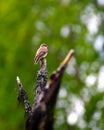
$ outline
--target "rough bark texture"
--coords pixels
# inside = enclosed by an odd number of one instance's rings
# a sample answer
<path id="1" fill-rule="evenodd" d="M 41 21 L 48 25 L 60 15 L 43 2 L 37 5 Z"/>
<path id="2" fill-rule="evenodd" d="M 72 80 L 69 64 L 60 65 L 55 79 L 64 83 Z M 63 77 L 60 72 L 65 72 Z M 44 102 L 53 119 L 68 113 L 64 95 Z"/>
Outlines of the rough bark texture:
<path id="1" fill-rule="evenodd" d="M 26 114 L 27 112 L 26 126 L 26 130 L 53 130 L 54 122 L 54 110 L 57 98 L 58 93 L 60 88 L 61 81 L 64 71 L 74 52 L 72 49 L 68 54 L 64 60 L 59 66 L 56 70 L 50 77 L 50 80 L 47 84 L 47 72 L 46 61 L 45 57 L 41 59 L 40 60 L 40 70 L 38 71 L 37 78 L 37 82 L 35 94 L 34 99 L 34 103 L 31 109 L 31 107 L 30 107 L 27 95 L 25 90 L 24 89 L 20 80 L 18 76 L 17 78 L 17 82 L 19 90 L 19 98 L 17 98 L 21 101 L 19 102 L 23 102 L 25 110 Z"/>

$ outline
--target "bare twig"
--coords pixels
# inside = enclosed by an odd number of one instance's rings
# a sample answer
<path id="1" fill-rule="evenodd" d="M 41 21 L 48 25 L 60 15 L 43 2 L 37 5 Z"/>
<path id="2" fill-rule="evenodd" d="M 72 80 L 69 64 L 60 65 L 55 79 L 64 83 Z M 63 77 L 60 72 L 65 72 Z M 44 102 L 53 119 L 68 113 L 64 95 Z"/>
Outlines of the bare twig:
<path id="1" fill-rule="evenodd" d="M 47 103 L 51 101 L 49 100 L 54 98 L 56 101 L 55 96 L 56 98 L 55 94 L 56 96 L 58 92 L 59 86 L 60 88 L 61 79 L 63 75 L 65 69 L 68 63 L 72 57 L 74 53 L 74 50 L 70 50 L 69 52 L 63 61 L 53 74 L 50 76 L 51 81 L 45 86 L 46 90 L 47 88 L 49 92 L 45 95 L 45 102 Z M 57 92 L 55 92 L 56 90 Z"/>
<path id="2" fill-rule="evenodd" d="M 20 102 L 24 104 L 25 110 L 25 111 L 29 117 L 31 114 L 31 108 L 29 104 L 28 98 L 26 93 L 20 80 L 18 76 L 16 77 L 18 78 L 16 78 L 19 90 L 19 94 L 18 99 Z"/>

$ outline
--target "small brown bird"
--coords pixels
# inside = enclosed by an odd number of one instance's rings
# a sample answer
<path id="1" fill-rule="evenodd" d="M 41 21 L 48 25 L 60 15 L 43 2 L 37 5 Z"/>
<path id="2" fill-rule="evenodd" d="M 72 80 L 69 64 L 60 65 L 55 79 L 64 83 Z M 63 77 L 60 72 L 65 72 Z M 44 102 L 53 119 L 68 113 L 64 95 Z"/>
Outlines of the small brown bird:
<path id="1" fill-rule="evenodd" d="M 34 59 L 34 63 L 37 64 L 39 60 L 42 60 L 40 59 L 45 58 L 48 52 L 48 46 L 45 44 L 41 44 L 39 49 L 37 50 L 36 55 Z"/>

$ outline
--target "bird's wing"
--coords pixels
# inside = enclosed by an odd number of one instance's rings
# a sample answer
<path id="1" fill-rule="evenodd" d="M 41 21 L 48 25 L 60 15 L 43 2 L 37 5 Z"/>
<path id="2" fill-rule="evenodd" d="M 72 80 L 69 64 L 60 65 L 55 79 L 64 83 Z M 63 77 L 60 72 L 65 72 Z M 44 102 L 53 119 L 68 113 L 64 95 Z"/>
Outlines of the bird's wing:
<path id="1" fill-rule="evenodd" d="M 36 65 L 38 61 L 42 58 L 43 58 L 46 52 L 39 52 L 41 53 L 37 54 L 34 60 L 35 62 Z"/>

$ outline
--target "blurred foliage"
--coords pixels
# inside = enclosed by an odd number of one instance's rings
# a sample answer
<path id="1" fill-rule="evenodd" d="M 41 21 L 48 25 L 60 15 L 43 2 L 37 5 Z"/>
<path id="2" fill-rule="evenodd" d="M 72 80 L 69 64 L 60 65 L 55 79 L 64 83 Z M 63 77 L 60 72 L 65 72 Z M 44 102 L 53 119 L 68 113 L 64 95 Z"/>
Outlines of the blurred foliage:
<path id="1" fill-rule="evenodd" d="M 75 50 L 75 54 L 67 68 L 63 78 L 61 87 L 55 112 L 55 129 L 74 130 L 104 130 L 104 24 L 104 0 L 82 0 L 84 1 L 76 0 L 34 0 L 27 0 L 23 1 L 17 0 L 1 0 L 0 3 L 0 80 L 0 129 L 5 130 L 9 129 L 12 130 L 24 130 L 24 121 L 25 119 L 23 115 L 24 112 L 17 102 L 17 96 L 18 94 L 16 82 L 16 76 L 19 75 L 22 81 L 24 86 L 28 93 L 31 104 L 33 103 L 33 92 L 36 81 L 36 75 L 40 65 L 34 66 L 33 59 L 36 51 L 40 44 L 45 42 L 49 47 L 49 53 L 47 57 L 47 62 L 48 72 L 49 76 L 57 67 L 64 58 L 70 49 L 72 48 Z"/>

